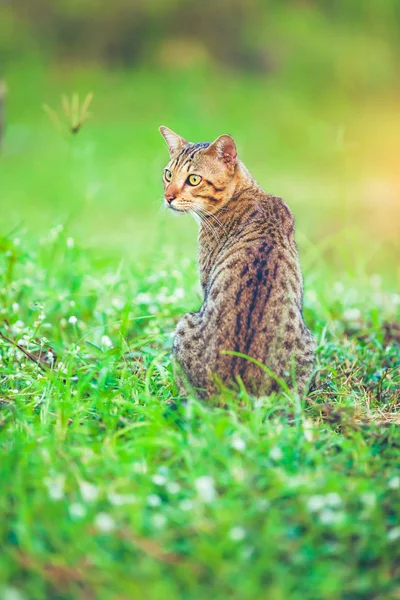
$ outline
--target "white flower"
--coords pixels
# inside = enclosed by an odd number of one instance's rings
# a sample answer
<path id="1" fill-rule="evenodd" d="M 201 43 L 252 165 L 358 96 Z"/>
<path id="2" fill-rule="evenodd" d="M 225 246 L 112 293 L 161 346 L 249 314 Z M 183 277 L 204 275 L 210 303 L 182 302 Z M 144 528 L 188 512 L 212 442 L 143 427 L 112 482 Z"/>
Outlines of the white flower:
<path id="1" fill-rule="evenodd" d="M 303 422 L 303 431 L 304 437 L 308 442 L 312 442 L 314 438 L 313 433 L 313 426 L 312 421 L 308 420 L 309 419 L 304 419 Z"/>
<path id="2" fill-rule="evenodd" d="M 175 292 L 174 292 L 173 296 L 176 300 L 180 300 L 185 297 L 185 290 L 184 290 L 181 288 L 176 288 Z"/>
<path id="3" fill-rule="evenodd" d="M 343 314 L 343 318 L 347 321 L 356 321 L 361 318 L 361 313 L 359 309 L 357 308 L 346 308 Z"/>
<path id="4" fill-rule="evenodd" d="M 315 495 L 310 497 L 307 501 L 307 505 L 308 509 L 312 512 L 316 512 L 320 510 L 324 507 L 325 503 L 325 501 L 324 496 L 320 495 Z"/>
<path id="5" fill-rule="evenodd" d="M 150 304 L 152 301 L 152 297 L 147 293 L 139 293 L 136 297 L 136 303 L 139 304 Z"/>
<path id="6" fill-rule="evenodd" d="M 194 505 L 192 501 L 188 499 L 185 499 L 180 502 L 179 506 L 182 511 L 189 511 L 193 509 Z"/>
<path id="7" fill-rule="evenodd" d="M 133 465 L 133 471 L 136 473 L 143 474 L 147 473 L 147 467 L 146 463 L 142 462 L 135 462 Z"/>
<path id="8" fill-rule="evenodd" d="M 96 501 L 99 495 L 99 492 L 98 487 L 88 482 L 82 481 L 79 484 L 82 497 L 86 502 L 92 502 Z"/>
<path id="9" fill-rule="evenodd" d="M 23 592 L 18 589 L 14 587 L 8 586 L 0 587 L 0 596 L 1 600 L 26 600 L 26 596 Z"/>
<path id="10" fill-rule="evenodd" d="M 168 482 L 166 486 L 167 491 L 171 494 L 178 494 L 181 488 L 179 484 L 175 482 Z"/>
<path id="11" fill-rule="evenodd" d="M 377 288 L 379 288 L 381 285 L 382 278 L 381 277 L 379 274 L 373 274 L 375 275 L 371 275 L 370 280 L 372 287 Z"/>
<path id="12" fill-rule="evenodd" d="M 231 442 L 232 449 L 233 448 L 239 452 L 243 452 L 246 448 L 246 442 L 241 438 L 235 435 L 232 439 Z"/>
<path id="13" fill-rule="evenodd" d="M 283 454 L 280 448 L 276 446 L 270 450 L 270 451 L 269 455 L 271 459 L 275 461 L 278 461 L 283 458 Z"/>
<path id="14" fill-rule="evenodd" d="M 57 474 L 56 476 L 50 477 L 45 478 L 44 482 L 48 489 L 49 495 L 53 500 L 59 500 L 63 498 L 64 494 L 65 476 L 62 474 Z"/>
<path id="15" fill-rule="evenodd" d="M 344 291 L 345 289 L 344 284 L 340 281 L 336 281 L 333 286 L 333 290 L 337 295 L 341 295 Z"/>
<path id="16" fill-rule="evenodd" d="M 200 477 L 195 480 L 195 487 L 200 498 L 204 503 L 208 504 L 213 502 L 216 498 L 216 493 L 214 479 L 210 476 L 206 475 Z"/>
<path id="17" fill-rule="evenodd" d="M 125 301 L 122 299 L 118 297 L 114 297 L 111 301 L 111 305 L 118 310 L 122 310 L 123 309 L 125 305 Z"/>
<path id="18" fill-rule="evenodd" d="M 393 294 L 391 298 L 392 298 L 392 302 L 394 306 L 396 306 L 400 304 L 400 294 Z"/>
<path id="19" fill-rule="evenodd" d="M 389 541 L 394 541 L 400 538 L 400 527 L 395 527 L 388 532 L 387 537 Z"/>
<path id="20" fill-rule="evenodd" d="M 370 492 L 366 492 L 362 494 L 361 494 L 360 498 L 361 500 L 365 505 L 373 507 L 375 505 L 376 501 L 376 497 L 374 493 Z"/>
<path id="21" fill-rule="evenodd" d="M 342 504 L 342 500 L 339 494 L 332 492 L 328 493 L 325 497 L 325 501 L 328 506 L 332 507 L 336 507 Z"/>
<path id="22" fill-rule="evenodd" d="M 156 507 L 161 505 L 161 499 L 158 495 L 154 494 L 152 494 L 148 496 L 147 501 L 148 505 L 152 507 Z"/>
<path id="23" fill-rule="evenodd" d="M 319 515 L 319 519 L 321 523 L 327 525 L 334 524 L 340 522 L 343 518 L 343 517 L 342 513 L 335 512 L 328 508 L 326 508 L 321 511 Z"/>
<path id="24" fill-rule="evenodd" d="M 159 529 L 163 528 L 165 525 L 167 521 L 165 515 L 159 513 L 152 515 L 152 522 L 155 527 Z"/>
<path id="25" fill-rule="evenodd" d="M 111 504 L 115 506 L 121 506 L 129 504 L 134 504 L 136 501 L 136 497 L 132 494 L 124 494 L 126 495 L 116 493 L 114 492 L 109 492 L 108 495 L 108 499 Z"/>
<path id="26" fill-rule="evenodd" d="M 232 475 L 238 482 L 242 482 L 245 480 L 246 476 L 246 471 L 243 467 L 239 466 L 234 466 L 232 469 Z"/>
<path id="27" fill-rule="evenodd" d="M 256 506 L 257 510 L 262 511 L 263 511 L 267 510 L 270 506 L 270 502 L 268 499 L 264 498 L 261 498 L 256 501 Z"/>
<path id="28" fill-rule="evenodd" d="M 86 514 L 86 508 L 80 503 L 72 503 L 69 507 L 69 512 L 71 517 L 78 519 L 83 518 Z"/>
<path id="29" fill-rule="evenodd" d="M 394 489 L 392 490 L 399 489 L 400 487 L 400 477 L 398 476 L 396 476 L 389 480 L 388 485 L 389 489 Z"/>
<path id="30" fill-rule="evenodd" d="M 102 533 L 110 533 L 115 529 L 116 525 L 114 520 L 108 513 L 101 512 L 96 515 L 94 522 L 95 527 Z"/>
<path id="31" fill-rule="evenodd" d="M 72 325 L 76 325 L 78 321 L 77 317 L 73 315 L 69 317 L 68 322 Z"/>
<path id="32" fill-rule="evenodd" d="M 18 303 L 16 303 L 16 302 L 12 304 L 12 309 L 14 313 L 17 313 L 18 312 L 20 307 Z"/>
<path id="33" fill-rule="evenodd" d="M 167 480 L 165 476 L 160 474 L 155 474 L 152 479 L 153 483 L 156 485 L 160 486 L 164 486 L 165 485 Z"/>
<path id="34" fill-rule="evenodd" d="M 72 237 L 68 237 L 66 241 L 66 244 L 69 249 L 70 247 L 70 249 L 74 247 L 75 243 L 73 238 Z"/>
<path id="35" fill-rule="evenodd" d="M 240 526 L 236 526 L 231 529 L 229 533 L 229 537 L 234 541 L 240 541 L 244 539 L 246 535 L 246 532 L 244 528 Z"/>
<path id="36" fill-rule="evenodd" d="M 113 344 L 111 340 L 108 335 L 103 335 L 101 338 L 101 345 L 106 347 L 111 348 L 113 347 Z"/>

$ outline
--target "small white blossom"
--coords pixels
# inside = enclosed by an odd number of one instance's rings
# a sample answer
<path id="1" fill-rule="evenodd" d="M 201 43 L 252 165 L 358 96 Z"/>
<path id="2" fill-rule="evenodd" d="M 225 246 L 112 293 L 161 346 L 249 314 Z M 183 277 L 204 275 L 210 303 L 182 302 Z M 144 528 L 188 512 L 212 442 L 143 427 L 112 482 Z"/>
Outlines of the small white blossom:
<path id="1" fill-rule="evenodd" d="M 74 247 L 75 243 L 73 238 L 72 237 L 68 237 L 66 241 L 66 244 L 69 249 L 70 247 L 70 249 Z"/>
<path id="2" fill-rule="evenodd" d="M 239 466 L 235 465 L 237 466 L 232 467 L 232 475 L 238 482 L 242 482 L 245 480 L 246 476 L 246 471 L 243 467 Z"/>
<path id="3" fill-rule="evenodd" d="M 263 511 L 267 510 L 270 506 L 270 501 L 266 498 L 261 498 L 256 501 L 256 506 L 257 510 L 262 511 Z"/>
<path id="4" fill-rule="evenodd" d="M 101 338 L 101 345 L 106 347 L 108 348 L 112 348 L 113 346 L 113 344 L 111 340 L 108 335 L 103 335 Z"/>
<path id="5" fill-rule="evenodd" d="M 116 525 L 114 520 L 108 513 L 101 512 L 96 515 L 94 522 L 95 527 L 102 533 L 110 533 L 115 529 Z"/>
<path id="6" fill-rule="evenodd" d="M 133 465 L 133 471 L 136 473 L 143 474 L 147 473 L 147 467 L 146 463 L 142 462 L 135 462 Z"/>
<path id="7" fill-rule="evenodd" d="M 400 305 L 400 294 L 393 294 L 391 298 L 394 306 Z"/>
<path id="8" fill-rule="evenodd" d="M 179 484 L 175 482 L 168 482 L 166 486 L 167 491 L 171 494 L 178 494 L 181 488 Z"/>
<path id="9" fill-rule="evenodd" d="M 69 317 L 68 322 L 72 325 L 76 325 L 78 321 L 77 317 L 73 315 Z"/>
<path id="10" fill-rule="evenodd" d="M 394 541 L 400 538 L 400 527 L 395 527 L 388 532 L 387 537 L 389 541 Z"/>
<path id="11" fill-rule="evenodd" d="M 166 484 L 167 480 L 165 476 L 161 474 L 155 474 L 152 479 L 152 480 L 154 484 L 159 486 L 163 486 Z"/>
<path id="12" fill-rule="evenodd" d="M 375 288 L 379 288 L 381 285 L 382 279 L 380 275 L 378 274 L 372 274 L 370 278 L 371 285 Z"/>
<path id="13" fill-rule="evenodd" d="M 343 519 L 343 517 L 342 513 L 339 513 L 334 511 L 329 508 L 326 508 L 321 511 L 319 515 L 319 519 L 322 524 L 328 525 L 338 523 Z"/>
<path id="14" fill-rule="evenodd" d="M 15 303 L 12 304 L 12 309 L 14 313 L 17 313 L 18 312 L 20 308 L 19 304 L 15 302 Z"/>
<path id="15" fill-rule="evenodd" d="M 303 422 L 303 431 L 304 437 L 308 442 L 312 442 L 314 438 L 313 431 L 313 426 L 312 421 L 308 420 L 309 419 L 304 419 Z"/>
<path id="16" fill-rule="evenodd" d="M 121 506 L 129 504 L 134 504 L 136 501 L 136 497 L 132 494 L 120 494 L 113 492 L 109 492 L 108 495 L 108 499 L 111 504 L 115 506 Z"/>
<path id="17" fill-rule="evenodd" d="M 113 297 L 111 301 L 111 305 L 118 310 L 122 310 L 123 309 L 125 305 L 125 301 L 121 298 L 117 297 Z"/>
<path id="18" fill-rule="evenodd" d="M 360 498 L 363 503 L 367 506 L 369 506 L 373 507 L 376 503 L 376 497 L 374 493 L 372 492 L 366 492 L 362 494 L 361 494 Z"/>
<path id="19" fill-rule="evenodd" d="M 342 504 L 342 500 L 339 494 L 333 492 L 329 493 L 325 496 L 325 501 L 328 506 L 332 507 L 336 507 L 341 505 Z"/>
<path id="20" fill-rule="evenodd" d="M 389 489 L 394 489 L 392 490 L 399 489 L 400 487 L 400 477 L 398 476 L 396 476 L 389 480 L 388 485 Z"/>
<path id="21" fill-rule="evenodd" d="M 361 318 L 361 313 L 359 309 L 357 308 L 346 308 L 343 314 L 343 318 L 347 321 L 356 321 Z"/>
<path id="22" fill-rule="evenodd" d="M 16 588 L 11 586 L 4 586 L 0 587 L 0 596 L 1 600 L 27 600 L 26 596 L 23 592 Z"/>
<path id="23" fill-rule="evenodd" d="M 183 288 L 177 288 L 174 293 L 175 300 L 176 299 L 183 299 L 185 295 Z"/>
<path id="24" fill-rule="evenodd" d="M 59 500 L 63 498 L 64 494 L 65 477 L 63 474 L 59 474 L 52 477 L 45 478 L 44 482 L 48 489 L 49 495 L 53 500 Z"/>
<path id="25" fill-rule="evenodd" d="M 195 480 L 195 487 L 200 498 L 203 502 L 207 504 L 211 503 L 215 500 L 217 495 L 216 492 L 214 479 L 210 476 L 206 475 L 200 477 Z"/>
<path id="26" fill-rule="evenodd" d="M 152 494 L 148 496 L 147 501 L 148 505 L 152 507 L 156 507 L 161 505 L 161 497 L 155 494 Z"/>
<path id="27" fill-rule="evenodd" d="M 229 533 L 229 537 L 234 541 L 240 541 L 244 539 L 246 535 L 246 532 L 244 528 L 240 526 L 236 526 L 231 529 Z"/>
<path id="28" fill-rule="evenodd" d="M 320 495 L 315 495 L 310 497 L 307 501 L 307 505 L 308 509 L 312 512 L 316 512 L 320 510 L 324 507 L 325 503 L 325 501 L 324 496 Z"/>
<path id="29" fill-rule="evenodd" d="M 194 506 L 193 502 L 192 501 L 188 499 L 185 499 L 180 502 L 179 506 L 181 510 L 186 512 L 192 510 Z"/>
<path id="30" fill-rule="evenodd" d="M 272 460 L 277 461 L 281 460 L 283 458 L 283 454 L 281 449 L 279 447 L 275 446 L 270 451 L 269 455 Z"/>
<path id="31" fill-rule="evenodd" d="M 79 484 L 82 497 L 86 502 L 92 502 L 96 501 L 99 495 L 99 492 L 98 487 L 88 482 L 82 481 Z"/>
<path id="32" fill-rule="evenodd" d="M 152 301 L 152 297 L 147 293 L 139 293 L 136 297 L 136 303 L 139 304 L 150 304 Z"/>
<path id="33" fill-rule="evenodd" d="M 344 291 L 345 289 L 344 284 L 340 281 L 336 281 L 333 286 L 333 290 L 337 295 L 341 295 Z"/>
<path id="34" fill-rule="evenodd" d="M 233 436 L 231 443 L 232 448 L 233 448 L 239 452 L 243 452 L 246 448 L 246 442 L 241 438 L 237 436 Z"/>
<path id="35" fill-rule="evenodd" d="M 77 503 L 72 503 L 69 507 L 69 512 L 71 517 L 78 519 L 83 518 L 86 514 L 86 510 L 85 506 L 80 503 L 75 502 Z"/>
<path id="36" fill-rule="evenodd" d="M 165 516 L 165 515 L 159 513 L 152 515 L 152 522 L 155 527 L 159 529 L 163 528 L 166 524 L 167 520 Z"/>

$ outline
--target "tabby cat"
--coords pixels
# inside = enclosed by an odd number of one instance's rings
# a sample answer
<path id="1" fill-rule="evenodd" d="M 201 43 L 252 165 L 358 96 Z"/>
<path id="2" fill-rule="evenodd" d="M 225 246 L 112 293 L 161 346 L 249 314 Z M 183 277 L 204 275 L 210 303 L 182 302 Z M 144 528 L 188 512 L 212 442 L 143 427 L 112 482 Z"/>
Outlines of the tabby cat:
<path id="1" fill-rule="evenodd" d="M 192 214 L 200 224 L 198 261 L 204 300 L 199 311 L 185 314 L 177 325 L 173 347 L 176 377 L 179 390 L 183 394 L 194 389 L 200 398 L 208 398 L 220 390 L 221 386 L 237 387 L 240 382 L 254 395 L 265 395 L 286 386 L 302 395 L 307 390 L 313 369 L 315 348 L 312 336 L 304 322 L 302 312 L 303 285 L 294 233 L 294 217 L 284 201 L 263 191 L 237 156 L 236 144 L 230 135 L 222 135 L 213 142 L 190 143 L 163 125 L 159 130 L 168 144 L 170 159 L 163 173 L 165 203 L 173 211 Z"/>

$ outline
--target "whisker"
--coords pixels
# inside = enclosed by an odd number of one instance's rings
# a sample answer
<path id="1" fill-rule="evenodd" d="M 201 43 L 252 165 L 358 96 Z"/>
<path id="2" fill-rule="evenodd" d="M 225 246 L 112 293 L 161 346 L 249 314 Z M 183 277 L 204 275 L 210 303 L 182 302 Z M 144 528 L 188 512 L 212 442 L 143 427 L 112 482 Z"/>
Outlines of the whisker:
<path id="1" fill-rule="evenodd" d="M 212 223 L 210 218 L 211 214 L 208 214 L 208 211 L 205 211 L 205 209 L 199 208 L 199 212 L 201 213 L 203 217 L 206 221 L 208 225 L 214 232 L 217 237 L 217 235 L 218 233 L 215 227 Z M 219 221 L 219 224 L 224 231 L 226 231 L 225 230 L 221 223 Z"/>
<path id="2" fill-rule="evenodd" d="M 217 233 L 210 223 L 207 220 L 203 214 L 201 213 L 199 208 L 194 208 L 193 210 L 197 215 L 200 220 L 200 221 L 203 226 L 205 231 L 209 233 L 218 241 L 218 238 Z"/>
<path id="3" fill-rule="evenodd" d="M 204 208 L 200 209 L 202 210 L 204 214 L 214 220 L 223 230 L 226 234 L 226 229 L 224 225 L 222 223 L 216 216 L 216 215 Z"/>

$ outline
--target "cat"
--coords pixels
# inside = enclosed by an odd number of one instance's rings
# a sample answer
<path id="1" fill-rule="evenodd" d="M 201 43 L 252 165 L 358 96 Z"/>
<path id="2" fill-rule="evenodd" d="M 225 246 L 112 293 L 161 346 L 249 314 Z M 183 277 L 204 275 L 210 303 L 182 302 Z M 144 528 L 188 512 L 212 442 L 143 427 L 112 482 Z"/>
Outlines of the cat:
<path id="1" fill-rule="evenodd" d="M 304 322 L 302 311 L 303 285 L 294 233 L 294 217 L 282 199 L 264 192 L 237 156 L 236 144 L 230 135 L 222 135 L 213 142 L 190 143 L 167 127 L 161 126 L 160 131 L 169 148 L 170 159 L 163 172 L 164 202 L 172 211 L 192 214 L 200 224 L 198 261 L 204 301 L 199 311 L 183 315 L 176 328 L 173 345 L 175 376 L 179 392 L 184 395 L 193 390 L 201 398 L 211 398 L 224 387 L 235 388 L 242 383 L 250 393 L 256 396 L 267 395 L 280 389 L 293 390 L 302 395 L 307 391 L 314 367 L 315 347 L 313 337 Z"/>

